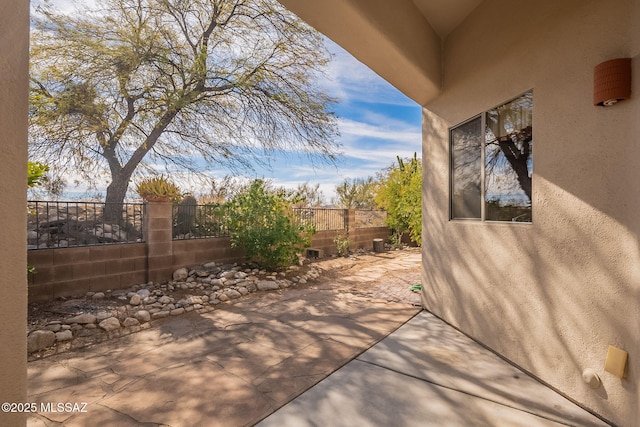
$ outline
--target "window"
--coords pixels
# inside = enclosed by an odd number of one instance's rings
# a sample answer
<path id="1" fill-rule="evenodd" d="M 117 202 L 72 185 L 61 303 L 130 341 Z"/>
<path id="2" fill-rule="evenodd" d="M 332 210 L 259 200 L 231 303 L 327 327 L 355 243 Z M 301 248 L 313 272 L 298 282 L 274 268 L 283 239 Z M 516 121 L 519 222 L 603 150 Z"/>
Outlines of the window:
<path id="1" fill-rule="evenodd" d="M 472 219 L 492 221 L 532 222 L 532 146 L 533 142 L 532 129 L 533 91 L 529 91 L 518 98 L 479 115 L 451 129 L 450 133 L 451 155 L 451 219 Z"/>

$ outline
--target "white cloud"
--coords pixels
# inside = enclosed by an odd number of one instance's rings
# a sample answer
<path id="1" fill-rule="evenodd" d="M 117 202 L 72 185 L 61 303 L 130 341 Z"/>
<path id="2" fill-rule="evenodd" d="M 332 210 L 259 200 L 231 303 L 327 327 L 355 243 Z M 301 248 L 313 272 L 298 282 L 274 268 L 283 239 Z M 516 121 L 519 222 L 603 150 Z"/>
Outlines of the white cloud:
<path id="1" fill-rule="evenodd" d="M 96 0 L 31 0 L 30 6 L 32 13 L 37 10 L 37 7 L 47 4 L 51 5 L 52 9 L 58 12 L 66 14 L 70 14 L 76 11 L 77 7 L 83 7 L 88 6 L 92 8 L 96 7 Z"/>
<path id="2" fill-rule="evenodd" d="M 357 102 L 374 103 L 384 103 L 389 105 L 408 106 L 416 106 L 415 102 L 403 95 L 368 67 L 360 62 L 344 49 L 329 39 L 325 37 L 325 44 L 333 56 L 333 60 L 329 63 L 328 70 L 329 79 L 321 84 L 343 103 Z"/>

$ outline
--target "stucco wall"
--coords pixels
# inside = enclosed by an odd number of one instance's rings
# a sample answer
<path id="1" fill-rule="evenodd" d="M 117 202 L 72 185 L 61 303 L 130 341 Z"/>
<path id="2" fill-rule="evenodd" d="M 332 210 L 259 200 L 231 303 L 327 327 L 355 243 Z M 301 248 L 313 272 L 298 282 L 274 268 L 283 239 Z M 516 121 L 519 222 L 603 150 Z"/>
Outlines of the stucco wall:
<path id="1" fill-rule="evenodd" d="M 26 398 L 26 340 L 25 336 L 27 295 L 26 276 L 26 191 L 27 135 L 28 55 L 29 3 L 5 1 L 0 8 L 0 191 L 2 198 L 0 205 L 0 218 L 5 226 L 0 234 L 0 264 L 2 297 L 0 301 L 0 310 L 2 322 L 0 329 L 0 402 L 24 402 Z M 0 426 L 23 426 L 26 421 L 24 415 L 0 412 Z"/>
<path id="2" fill-rule="evenodd" d="M 542 0 L 534 2 L 515 2 L 511 0 L 487 0 L 446 40 L 444 54 L 444 82 L 441 95 L 426 105 L 423 116 L 424 201 L 423 297 L 427 308 L 529 371 L 578 402 L 620 425 L 633 426 L 640 418 L 639 369 L 636 363 L 640 354 L 640 236 L 640 142 L 640 56 L 639 4 L 638 0 Z M 449 127 L 510 99 L 529 89 L 534 89 L 534 129 L 533 224 L 449 221 Z M 593 107 L 593 67 L 602 61 L 619 57 L 633 57 L 633 98 L 609 108 Z M 608 345 L 617 346 L 629 352 L 628 377 L 622 380 L 603 370 Z M 604 382 L 598 390 L 590 389 L 580 375 L 585 368 L 593 368 Z"/>

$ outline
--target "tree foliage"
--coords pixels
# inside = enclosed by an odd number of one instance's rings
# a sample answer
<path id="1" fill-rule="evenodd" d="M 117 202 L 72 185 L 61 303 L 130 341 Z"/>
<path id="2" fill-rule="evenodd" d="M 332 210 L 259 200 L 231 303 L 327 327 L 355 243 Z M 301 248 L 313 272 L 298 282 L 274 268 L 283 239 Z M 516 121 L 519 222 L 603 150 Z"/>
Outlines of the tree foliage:
<path id="1" fill-rule="evenodd" d="M 199 204 L 222 204 L 231 200 L 236 195 L 247 189 L 247 183 L 231 176 L 227 175 L 219 179 L 212 178 L 209 183 L 210 187 L 209 191 L 198 198 Z"/>
<path id="2" fill-rule="evenodd" d="M 313 228 L 296 220 L 292 215 L 291 206 L 296 200 L 295 195 L 281 190 L 272 190 L 264 180 L 254 180 L 246 190 L 235 197 L 228 205 L 229 211 L 228 215 L 230 236 L 232 246 L 244 248 L 247 257 L 259 263 L 268 269 L 277 270 L 292 264 L 297 260 L 297 255 L 310 245 L 310 235 L 316 232 Z"/>
<path id="3" fill-rule="evenodd" d="M 342 183 L 336 186 L 336 196 L 333 201 L 333 204 L 340 208 L 347 209 L 374 209 L 376 205 L 375 199 L 378 183 L 371 177 L 365 178 L 345 179 Z"/>
<path id="4" fill-rule="evenodd" d="M 422 197 L 422 168 L 421 161 L 414 152 L 414 157 L 410 159 L 401 159 L 399 156 L 396 162 L 380 175 L 380 186 L 376 198 L 378 205 L 387 211 L 387 224 L 394 231 L 399 242 L 404 234 L 408 232 L 413 242 L 421 246 L 422 227 L 421 207 Z"/>
<path id="5" fill-rule="evenodd" d="M 30 133 L 32 154 L 57 168 L 78 174 L 91 183 L 107 168 L 111 179 L 106 196 L 106 202 L 122 202 L 131 178 L 139 167 L 162 164 L 198 171 L 202 166 L 195 159 L 228 167 L 248 167 L 275 151 L 304 153 L 314 160 L 333 160 L 337 152 L 337 125 L 331 107 L 335 101 L 317 86 L 318 74 L 322 73 L 329 57 L 319 34 L 273 0 L 103 0 L 93 9 L 87 7 L 70 15 L 58 13 L 45 4 L 35 16 L 32 32 Z"/>
<path id="6" fill-rule="evenodd" d="M 32 188 L 36 186 L 41 184 L 41 181 L 45 178 L 44 174 L 49 170 L 48 166 L 41 163 L 37 162 L 28 161 L 27 170 L 27 183 L 29 188 Z M 27 264 L 27 272 L 31 274 L 35 274 L 36 272 L 35 268 L 32 264 Z"/>
<path id="7" fill-rule="evenodd" d="M 49 167 L 41 163 L 28 161 L 28 165 L 27 169 L 28 173 L 27 182 L 29 188 L 33 187 L 40 184 L 43 178 L 45 173 L 49 170 Z"/>
<path id="8" fill-rule="evenodd" d="M 316 183 L 317 184 L 313 185 L 308 182 L 299 183 L 295 191 L 295 195 L 299 201 L 295 202 L 293 206 L 297 208 L 310 207 L 314 208 L 323 206 L 325 203 L 324 193 L 320 189 L 320 184 Z"/>

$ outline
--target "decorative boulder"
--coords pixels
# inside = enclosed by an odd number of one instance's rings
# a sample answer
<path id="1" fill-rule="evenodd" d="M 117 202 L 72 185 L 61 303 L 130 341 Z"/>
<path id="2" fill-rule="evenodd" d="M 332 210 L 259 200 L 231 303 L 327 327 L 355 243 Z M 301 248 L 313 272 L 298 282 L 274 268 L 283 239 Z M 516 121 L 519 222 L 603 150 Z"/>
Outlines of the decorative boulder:
<path id="1" fill-rule="evenodd" d="M 183 281 L 187 279 L 188 275 L 188 270 L 185 268 L 182 268 L 175 270 L 173 274 L 173 280 L 176 281 Z"/>
<path id="2" fill-rule="evenodd" d="M 110 331 L 121 328 L 120 327 L 120 322 L 117 318 L 113 317 L 111 317 L 104 320 L 99 323 L 99 327 L 105 330 L 106 331 Z"/>
<path id="3" fill-rule="evenodd" d="M 47 330 L 37 330 L 28 335 L 27 341 L 28 353 L 32 353 L 46 348 L 54 344 L 55 340 L 55 333 L 51 331 Z"/>

